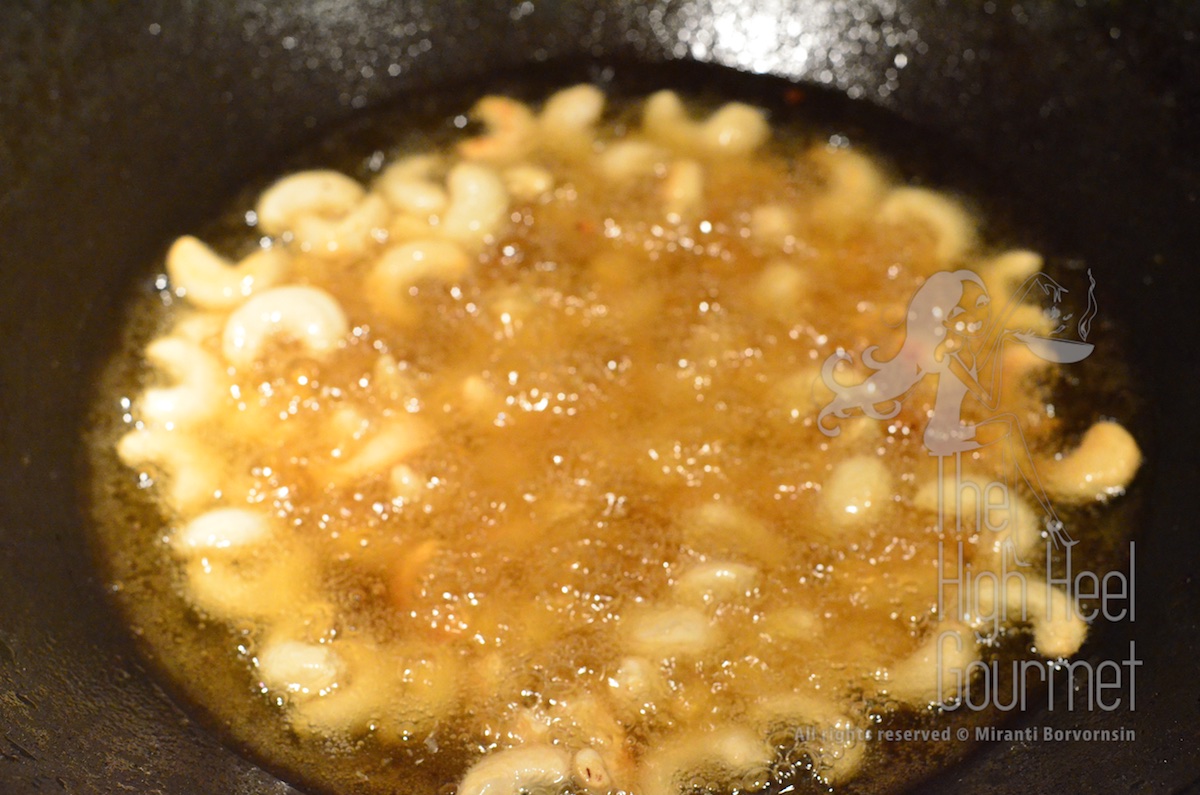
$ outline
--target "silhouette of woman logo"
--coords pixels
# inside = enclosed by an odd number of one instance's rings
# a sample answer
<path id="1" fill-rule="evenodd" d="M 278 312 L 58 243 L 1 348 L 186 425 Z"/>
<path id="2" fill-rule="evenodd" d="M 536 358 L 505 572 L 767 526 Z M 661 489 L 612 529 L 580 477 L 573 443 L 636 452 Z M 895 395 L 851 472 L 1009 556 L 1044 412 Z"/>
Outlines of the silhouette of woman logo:
<path id="1" fill-rule="evenodd" d="M 1041 272 L 1024 281 L 1000 316 L 990 319 L 990 298 L 984 281 L 972 270 L 934 272 L 915 293 L 908 307 L 903 345 L 893 358 L 880 362 L 875 357 L 876 345 L 863 350 L 862 362 L 874 372 L 858 385 L 843 385 L 834 378 L 839 364 L 852 361 L 851 355 L 841 350 L 827 358 L 822 369 L 822 380 L 835 396 L 818 414 L 818 427 L 830 438 L 841 433 L 837 423 L 857 411 L 870 418 L 885 420 L 897 416 L 907 396 L 927 377 L 937 378 L 936 395 L 922 439 L 930 454 L 942 458 L 960 455 L 1003 442 L 1015 468 L 1045 513 L 1050 537 L 1054 544 L 1072 543 L 1048 498 L 1037 473 L 1017 416 L 1002 412 L 975 423 L 964 418 L 963 406 L 968 394 L 992 413 L 999 408 L 1002 348 L 1008 341 L 1023 344 L 1039 357 L 1056 362 L 1080 361 L 1092 352 L 1092 344 L 1037 335 L 1004 327 L 1019 303 L 1036 287 L 1058 304 L 1065 289 Z M 1082 335 L 1095 312 L 1094 300 L 1090 294 L 1088 316 L 1079 324 Z"/>

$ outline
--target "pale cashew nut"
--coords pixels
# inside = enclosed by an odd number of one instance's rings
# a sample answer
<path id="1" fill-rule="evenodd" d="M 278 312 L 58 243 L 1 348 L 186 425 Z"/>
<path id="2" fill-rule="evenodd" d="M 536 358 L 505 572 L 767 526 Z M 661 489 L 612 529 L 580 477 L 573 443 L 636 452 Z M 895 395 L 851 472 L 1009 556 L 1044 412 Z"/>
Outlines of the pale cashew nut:
<path id="1" fill-rule="evenodd" d="M 314 696 L 337 683 L 343 664 L 338 655 L 326 644 L 306 643 L 294 640 L 269 641 L 257 655 L 257 663 L 263 682 L 271 689 L 284 691 L 295 696 Z"/>
<path id="2" fill-rule="evenodd" d="M 1086 638 L 1088 625 L 1082 616 L 1077 600 L 1063 589 L 1047 585 L 1031 584 L 1040 593 L 1039 598 L 1030 598 L 1030 609 L 1036 611 L 1031 618 L 1034 637 L 1034 646 L 1037 653 L 1049 658 L 1062 658 L 1076 654 Z"/>
<path id="3" fill-rule="evenodd" d="M 614 698 L 629 714 L 634 714 L 647 703 L 655 700 L 665 691 L 666 685 L 658 668 L 645 658 L 629 656 L 620 660 L 616 671 L 608 678 L 607 683 Z"/>
<path id="4" fill-rule="evenodd" d="M 782 246 L 789 238 L 794 236 L 796 231 L 796 222 L 795 211 L 786 204 L 776 203 L 759 205 L 752 210 L 749 225 L 751 236 L 756 240 L 762 243 L 775 246 Z"/>
<path id="5" fill-rule="evenodd" d="M 838 527 L 860 526 L 868 520 L 873 519 L 886 507 L 893 494 L 892 477 L 887 467 L 876 455 L 858 455 L 842 461 L 834 469 L 820 494 L 826 515 Z"/>
<path id="6" fill-rule="evenodd" d="M 439 169 L 442 161 L 437 155 L 429 154 L 417 154 L 404 157 L 395 161 L 388 166 L 380 176 L 377 185 L 382 186 L 392 179 L 404 181 L 413 180 L 430 180 Z"/>
<path id="7" fill-rule="evenodd" d="M 427 279 L 453 282 L 463 277 L 470 270 L 471 260 L 456 242 L 444 240 L 418 240 L 393 247 L 384 252 L 374 267 L 370 279 L 372 293 L 381 290 L 391 294 L 398 294 Z"/>
<path id="8" fill-rule="evenodd" d="M 944 473 L 940 488 L 941 498 L 941 509 L 947 519 L 961 518 L 964 525 L 976 528 L 979 524 L 975 519 L 980 516 L 980 511 L 986 509 L 991 497 L 992 485 L 984 474 L 964 469 L 956 475 L 953 470 Z M 937 478 L 934 477 L 921 483 L 914 495 L 910 504 L 919 510 L 935 514 L 939 509 L 939 484 Z"/>
<path id="9" fill-rule="evenodd" d="M 395 322 L 411 326 L 419 317 L 419 308 L 408 293 L 411 288 L 428 279 L 452 283 L 457 281 L 471 269 L 471 260 L 458 242 L 436 239 L 420 239 L 392 247 L 383 253 L 366 278 L 368 300 L 376 311 Z"/>
<path id="10" fill-rule="evenodd" d="M 1015 554 L 1022 559 L 1042 542 L 1040 519 L 1042 512 L 1033 508 L 1024 500 L 1009 493 L 1009 490 L 981 475 L 963 472 L 958 479 L 952 472 L 944 477 L 941 493 L 943 520 L 977 530 L 983 537 L 982 549 L 987 550 L 990 539 L 990 552 L 997 556 L 1004 554 Z M 910 504 L 918 510 L 936 514 L 939 510 L 938 483 L 935 477 L 919 486 Z M 1001 558 L 996 557 L 996 566 Z"/>
<path id="11" fill-rule="evenodd" d="M 777 562 L 783 540 L 756 516 L 741 508 L 724 501 L 711 501 L 687 512 L 682 518 L 680 530 L 684 540 L 694 549 L 703 554 L 724 556 L 730 558 L 748 558 L 769 567 Z"/>
<path id="12" fill-rule="evenodd" d="M 312 591 L 313 562 L 306 553 L 293 550 L 288 554 L 243 548 L 232 548 L 194 557 L 185 566 L 187 582 L 186 597 L 195 608 L 217 619 L 241 621 L 248 619 L 277 619 L 292 614 Z"/>
<path id="13" fill-rule="evenodd" d="M 346 485 L 388 471 L 425 446 L 430 438 L 424 423 L 411 415 L 400 415 L 384 422 L 388 423 L 370 436 L 357 452 L 347 460 L 338 462 L 328 472 L 329 480 L 335 485 Z"/>
<path id="14" fill-rule="evenodd" d="M 747 565 L 729 562 L 710 561 L 697 564 L 686 571 L 673 583 L 673 592 L 681 599 L 689 604 L 708 605 L 716 603 L 726 603 L 749 598 L 755 590 L 760 575 L 756 568 Z"/>
<path id="15" fill-rule="evenodd" d="M 184 513 L 192 511 L 212 500 L 221 489 L 224 481 L 222 468 L 210 451 L 203 448 L 191 437 L 170 431 L 143 428 L 128 433 L 119 440 L 117 447 L 118 456 L 127 466 L 134 467 L 151 464 L 161 469 L 168 479 L 168 487 L 161 492 L 167 504 L 174 510 Z"/>
<path id="16" fill-rule="evenodd" d="M 675 92 L 664 90 L 655 93 L 648 97 L 643 108 L 642 126 L 648 136 L 674 149 L 689 149 L 695 146 L 695 125 L 690 119 L 679 97 Z"/>
<path id="17" fill-rule="evenodd" d="M 193 519 L 176 533 L 172 539 L 172 545 L 178 551 L 185 554 L 209 552 L 217 550 L 256 545 L 268 539 L 271 534 L 271 526 L 267 517 L 260 512 L 239 508 L 222 508 L 209 511 Z"/>
<path id="18" fill-rule="evenodd" d="M 612 778 L 604 761 L 599 752 L 592 748 L 587 748 L 579 751 L 575 754 L 573 761 L 574 778 L 590 793 L 597 795 L 603 795 L 613 790 L 613 783 Z"/>
<path id="19" fill-rule="evenodd" d="M 1023 559 L 1035 552 L 1043 543 L 1043 514 L 1040 508 L 1035 509 L 1024 500 L 1017 497 L 1011 497 L 1009 515 L 1003 518 L 1008 524 L 995 533 L 991 551 L 995 560 L 994 566 L 1000 566 L 1002 561 L 1007 561 L 1005 565 L 1012 565 L 1012 556 Z"/>
<path id="20" fill-rule="evenodd" d="M 774 318 L 785 322 L 794 321 L 799 312 L 802 299 L 811 291 L 811 277 L 807 271 L 799 266 L 785 261 L 778 261 L 770 264 L 756 278 L 752 287 L 751 298 L 757 309 Z"/>
<path id="21" fill-rule="evenodd" d="M 204 346 L 214 344 L 219 345 L 220 338 L 227 318 L 225 312 L 215 311 L 193 311 L 181 310 L 177 315 L 174 322 L 169 329 L 168 336 L 183 339 Z"/>
<path id="22" fill-rule="evenodd" d="M 291 700 L 289 716 L 292 728 L 301 734 L 327 740 L 331 737 L 353 735 L 377 723 L 389 705 L 393 703 L 396 674 L 393 666 L 383 664 L 387 650 L 370 643 L 339 641 L 336 647 L 336 660 L 333 666 L 319 665 L 325 662 L 315 655 L 312 660 L 318 664 L 313 672 L 316 676 L 325 675 L 315 683 L 327 685 L 312 697 Z"/>
<path id="23" fill-rule="evenodd" d="M 773 638 L 790 641 L 805 640 L 809 641 L 820 640 L 826 631 L 821 616 L 811 607 L 793 605 L 791 606 L 781 606 L 763 615 L 759 624 L 762 632 Z"/>
<path id="24" fill-rule="evenodd" d="M 638 178 L 652 175 L 661 168 L 665 168 L 666 152 L 663 148 L 651 142 L 640 140 L 625 140 L 613 143 L 607 146 L 597 161 L 600 172 L 607 179 L 618 184 L 627 184 Z"/>
<path id="25" fill-rule="evenodd" d="M 531 202 L 539 199 L 553 189 L 555 182 L 554 177 L 547 169 L 529 164 L 522 164 L 518 163 L 504 170 L 503 175 L 504 184 L 511 196 L 520 201 Z"/>
<path id="26" fill-rule="evenodd" d="M 643 110 L 643 129 L 651 138 L 680 151 L 701 153 L 709 156 L 750 154 L 769 138 L 770 129 L 762 110 L 740 103 L 729 103 L 721 107 L 703 122 L 696 122 L 691 119 L 678 95 L 670 91 L 661 91 L 649 96 Z"/>
<path id="27" fill-rule="evenodd" d="M 1053 495 L 1072 502 L 1085 502 L 1091 500 L 1102 500 L 1122 494 L 1135 475 L 1142 462 L 1142 454 L 1132 435 L 1120 424 L 1110 421 L 1096 422 L 1085 434 L 1077 447 L 1059 460 L 1047 461 L 1043 468 L 1046 487 Z"/>
<path id="28" fill-rule="evenodd" d="M 718 645 L 722 639 L 719 631 L 702 611 L 689 607 L 675 606 L 654 609 L 633 617 L 628 628 L 628 639 L 631 649 L 638 653 L 661 659 L 676 656 L 694 657 Z"/>
<path id="29" fill-rule="evenodd" d="M 292 229 L 296 220 L 303 216 L 314 216 L 326 218 L 342 218 L 361 203 L 366 190 L 356 181 L 342 173 L 330 170 L 314 170 L 297 173 L 283 178 L 272 185 L 261 195 L 256 206 L 256 213 L 259 227 L 269 235 L 278 235 Z"/>
<path id="30" fill-rule="evenodd" d="M 296 218 L 293 225 L 293 237 L 303 250 L 325 258 L 363 253 L 372 243 L 382 239 L 389 220 L 390 213 L 386 200 L 378 195 L 368 195 L 342 217 L 333 219 L 312 215 L 304 215 Z"/>
<path id="31" fill-rule="evenodd" d="M 502 165 L 514 162 L 524 157 L 534 145 L 536 130 L 536 120 L 533 113 L 525 104 L 511 98 L 500 96 L 487 96 L 478 101 L 471 111 L 471 116 L 486 125 L 488 133 L 460 142 L 457 147 L 458 152 L 465 160 L 486 162 Z"/>
<path id="32" fill-rule="evenodd" d="M 683 736 L 655 750 L 645 758 L 642 770 L 640 791 L 645 795 L 680 795 L 686 785 L 685 777 L 691 772 L 714 765 L 718 766 L 729 780 L 757 767 L 765 766 L 772 757 L 772 751 L 764 741 L 745 728 L 731 725 L 706 732 L 699 732 Z"/>
<path id="33" fill-rule="evenodd" d="M 397 464 L 391 468 L 389 475 L 389 493 L 394 503 L 401 504 L 413 502 L 420 498 L 425 491 L 428 478 L 422 476 L 410 466 L 406 464 Z"/>
<path id="34" fill-rule="evenodd" d="M 337 641 L 332 645 L 336 655 L 336 679 L 330 680 L 331 670 L 323 665 L 314 672 L 326 676 L 314 684 L 327 684 L 315 697 L 291 702 L 290 717 L 293 728 L 304 734 L 325 739 L 371 731 L 385 743 L 410 742 L 414 736 L 430 734 L 455 712 L 462 686 L 461 668 L 455 655 L 444 650 L 432 650 L 423 644 L 388 646 L 371 642 Z"/>
<path id="35" fill-rule="evenodd" d="M 678 160 L 670 165 L 661 187 L 664 210 L 668 216 L 690 216 L 700 212 L 703 204 L 705 179 L 703 167 L 695 160 Z"/>
<path id="36" fill-rule="evenodd" d="M 467 246 L 479 246 L 488 237 L 496 232 L 507 215 L 509 196 L 501 178 L 494 169 L 482 164 L 467 162 L 453 166 L 447 177 L 450 202 L 441 218 L 441 229 L 445 235 Z"/>
<path id="37" fill-rule="evenodd" d="M 508 749 L 493 753 L 485 757 L 470 768 L 458 786 L 458 795 L 518 795 L 525 793 L 540 795 L 558 791 L 566 781 L 571 772 L 571 760 L 565 751 L 549 745 L 539 745 Z"/>
<path id="38" fill-rule="evenodd" d="M 430 178 L 437 165 L 437 159 L 427 155 L 417 155 L 400 160 L 386 168 L 376 181 L 375 186 L 393 208 L 401 212 L 426 216 L 440 213 L 446 206 L 448 199 L 445 189 Z"/>
<path id="39" fill-rule="evenodd" d="M 593 85 L 581 84 L 556 92 L 547 99 L 540 113 L 539 122 L 544 132 L 553 134 L 590 129 L 599 119 L 603 112 L 605 101 L 605 94 Z"/>
<path id="40" fill-rule="evenodd" d="M 890 667 L 883 689 L 888 696 L 901 703 L 916 707 L 923 707 L 955 698 L 964 685 L 963 676 L 968 666 L 979 658 L 974 632 L 969 628 L 955 622 L 948 621 L 934 626 L 928 638 L 907 657 Z"/>
<path id="41" fill-rule="evenodd" d="M 335 299 L 323 290 L 305 286 L 286 286 L 265 291 L 253 297 L 229 317 L 224 330 L 223 351 L 227 361 L 237 367 L 249 366 L 261 355 L 269 339 L 276 337 L 286 337 L 302 345 L 308 354 L 318 358 L 328 356 L 348 333 L 349 325 L 343 310 Z"/>
<path id="42" fill-rule="evenodd" d="M 962 258 L 976 243 L 976 223 L 967 211 L 957 202 L 945 195 L 925 188 L 899 187 L 890 191 L 884 199 L 879 209 L 879 219 L 885 223 L 903 225 L 916 221 L 927 226 L 934 236 L 933 254 L 938 266 L 945 266 Z"/>
<path id="43" fill-rule="evenodd" d="M 986 282 L 993 306 L 1002 307 L 1008 303 L 1016 289 L 1028 279 L 1043 270 L 1044 262 L 1042 255 L 1032 251 L 1016 249 L 998 255 L 985 264 L 980 274 Z"/>
<path id="44" fill-rule="evenodd" d="M 139 400 L 140 413 L 148 423 L 170 429 L 202 421 L 211 417 L 221 409 L 225 395 L 226 375 L 222 366 L 216 358 L 197 343 L 177 337 L 161 337 L 147 345 L 145 354 L 148 361 L 176 382 L 174 386 L 147 388 Z"/>
<path id="45" fill-rule="evenodd" d="M 187 301 L 203 309 L 218 310 L 231 309 L 255 292 L 272 286 L 281 280 L 286 269 L 287 255 L 278 248 L 261 249 L 247 256 L 235 265 L 195 237 L 183 235 L 174 242 L 166 256 L 166 271 L 171 283 Z"/>
<path id="46" fill-rule="evenodd" d="M 818 167 L 824 178 L 825 190 L 815 196 L 812 212 L 815 221 L 826 226 L 838 227 L 855 226 L 871 213 L 887 195 L 888 186 L 886 177 L 869 158 L 851 149 L 827 146 L 813 150 L 809 157 Z"/>
<path id="47" fill-rule="evenodd" d="M 582 84 L 559 91 L 547 99 L 538 118 L 538 125 L 544 147 L 561 154 L 585 157 L 591 154 L 594 138 L 594 126 L 604 112 L 605 94 L 593 85 Z"/>
<path id="48" fill-rule="evenodd" d="M 1035 579 L 1007 577 L 1003 583 L 997 583 L 997 578 L 977 578 L 975 598 L 977 609 L 983 616 L 980 623 L 997 624 L 1001 617 L 1014 621 L 1027 620 L 1033 631 L 1035 649 L 1041 655 L 1050 658 L 1067 657 L 1076 653 L 1086 638 L 1088 627 L 1075 598 L 1063 589 Z"/>
<path id="49" fill-rule="evenodd" d="M 700 146 L 708 153 L 714 155 L 743 155 L 751 153 L 760 146 L 769 138 L 770 128 L 761 110 L 742 103 L 732 102 L 724 105 L 699 126 L 697 136 Z"/>

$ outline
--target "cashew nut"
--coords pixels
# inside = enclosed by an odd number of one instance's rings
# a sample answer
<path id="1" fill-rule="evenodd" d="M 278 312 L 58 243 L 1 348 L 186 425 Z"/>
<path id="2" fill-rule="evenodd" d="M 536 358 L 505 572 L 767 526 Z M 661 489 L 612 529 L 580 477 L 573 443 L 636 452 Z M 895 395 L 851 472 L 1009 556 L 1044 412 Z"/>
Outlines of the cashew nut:
<path id="1" fill-rule="evenodd" d="M 304 216 L 313 216 L 325 218 L 340 218 L 345 216 L 361 202 L 366 192 L 358 182 L 339 172 L 328 170 L 315 170 L 297 173 L 283 178 L 272 185 L 261 195 L 255 209 L 259 227 L 268 234 L 277 235 L 292 229 L 297 219 Z"/>
<path id="2" fill-rule="evenodd" d="M 453 167 L 447 177 L 450 202 L 441 218 L 441 229 L 445 235 L 467 246 L 478 246 L 488 237 L 497 231 L 508 210 L 509 197 L 502 180 L 493 168 L 477 163 L 465 162 Z"/>
<path id="3" fill-rule="evenodd" d="M 258 544 L 270 537 L 271 529 L 268 518 L 259 512 L 238 508 L 222 508 L 209 511 L 193 519 L 176 533 L 172 540 L 175 550 L 186 553 L 206 552 Z"/>
<path id="4" fill-rule="evenodd" d="M 1110 421 L 1096 422 L 1085 434 L 1077 447 L 1059 460 L 1047 461 L 1043 468 L 1046 487 L 1053 495 L 1072 502 L 1085 502 L 1089 500 L 1101 500 L 1122 494 L 1135 475 L 1142 461 L 1141 451 L 1130 433 L 1118 423 Z"/>
<path id="5" fill-rule="evenodd" d="M 342 662 L 328 644 L 316 644 L 290 640 L 268 642 L 257 656 L 258 667 L 264 683 L 272 689 L 285 691 L 294 695 L 311 696 L 329 688 L 336 683 L 341 672 Z"/>
<path id="6" fill-rule="evenodd" d="M 571 761 L 566 752 L 549 745 L 511 748 L 493 753 L 485 757 L 470 768 L 458 786 L 458 795 L 520 795 L 524 793 L 539 795 L 557 791 L 566 781 L 571 769 Z"/>
<path id="7" fill-rule="evenodd" d="M 141 428 L 122 436 L 117 445 L 118 456 L 127 466 L 134 467 L 151 464 L 163 470 L 169 483 L 162 493 L 169 506 L 182 513 L 192 511 L 210 501 L 221 491 L 223 480 L 221 466 L 210 452 L 200 447 L 192 437 L 166 430 Z"/>
<path id="8" fill-rule="evenodd" d="M 471 111 L 471 116 L 486 125 L 487 133 L 458 143 L 457 151 L 466 160 L 487 162 L 502 165 L 520 160 L 528 153 L 534 142 L 536 130 L 536 120 L 531 110 L 524 104 L 508 97 L 496 96 L 487 96 L 478 101 Z"/>
<path id="9" fill-rule="evenodd" d="M 177 239 L 168 252 L 166 259 L 166 270 L 171 283 L 185 299 L 201 308 L 215 310 L 231 309 L 256 291 L 271 287 L 282 279 L 287 265 L 287 255 L 278 248 L 261 249 L 247 256 L 235 265 L 195 237 L 184 236 Z"/>
<path id="10" fill-rule="evenodd" d="M 173 386 L 147 388 L 139 402 L 141 414 L 149 424 L 160 425 L 169 430 L 173 428 L 202 421 L 214 415 L 222 406 L 225 395 L 225 372 L 216 358 L 197 343 L 175 337 L 162 337 L 151 342 L 146 349 L 146 358 L 158 369 L 164 372 L 177 383 Z"/>
<path id="11" fill-rule="evenodd" d="M 301 345 L 309 355 L 320 358 L 330 355 L 349 331 L 347 317 L 336 300 L 322 289 L 304 286 L 286 286 L 265 291 L 254 296 L 231 315 L 226 324 L 223 339 L 223 351 L 227 361 L 237 367 L 246 367 L 260 357 L 269 339 L 279 337 L 287 338 Z"/>

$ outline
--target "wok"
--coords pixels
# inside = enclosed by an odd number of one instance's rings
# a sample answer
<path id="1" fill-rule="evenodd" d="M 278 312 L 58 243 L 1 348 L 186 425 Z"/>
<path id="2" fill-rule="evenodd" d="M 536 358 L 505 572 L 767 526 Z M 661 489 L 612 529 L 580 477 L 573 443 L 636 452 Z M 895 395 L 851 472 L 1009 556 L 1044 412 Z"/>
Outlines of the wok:
<path id="1" fill-rule="evenodd" d="M 248 0 L 146 4 L 75 1 L 9 3 L 0 8 L 0 313 L 4 344 L 0 386 L 0 793 L 284 793 L 293 788 L 225 744 L 161 689 L 107 598 L 87 540 L 80 436 L 98 361 L 111 350 L 125 295 L 172 238 L 209 220 L 249 179 L 270 176 L 286 154 L 348 118 L 416 92 L 447 85 L 464 94 L 510 69 L 531 68 L 566 80 L 635 74 L 732 92 L 769 94 L 782 84 L 687 65 L 710 62 L 747 74 L 769 74 L 844 97 L 906 141 L 922 144 L 936 175 L 952 181 L 959 163 L 982 163 L 1022 239 L 1096 270 L 1101 311 L 1122 334 L 1135 375 L 1120 407 L 1141 406 L 1138 434 L 1149 461 L 1137 484 L 1137 621 L 1104 627 L 1084 653 L 1116 660 L 1132 638 L 1141 659 L 1134 711 L 1024 713 L 1012 725 L 1131 729 L 1137 739 L 1122 743 L 989 743 L 921 787 L 923 792 L 1182 792 L 1200 782 L 1200 586 L 1196 505 L 1199 400 L 1196 396 L 1200 162 L 1200 15 L 1181 0 L 1158 3 L 883 0 L 776 0 L 755 5 L 713 0 L 535 2 Z"/>

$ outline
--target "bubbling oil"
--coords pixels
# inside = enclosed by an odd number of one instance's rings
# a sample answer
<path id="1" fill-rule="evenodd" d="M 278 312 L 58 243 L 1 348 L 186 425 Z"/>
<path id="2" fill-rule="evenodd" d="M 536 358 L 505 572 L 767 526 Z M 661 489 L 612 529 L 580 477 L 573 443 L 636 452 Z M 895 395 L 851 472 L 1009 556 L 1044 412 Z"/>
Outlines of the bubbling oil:
<path id="1" fill-rule="evenodd" d="M 355 181 L 317 170 L 236 206 L 213 252 L 199 244 L 173 248 L 155 294 L 143 299 L 104 384 L 93 448 L 101 541 L 122 603 L 166 676 L 234 738 L 277 769 L 335 792 L 438 791 L 457 784 L 469 795 L 495 779 L 537 789 L 664 794 L 694 787 L 745 792 L 790 785 L 845 788 L 888 781 L 876 751 L 853 739 L 953 694 L 930 689 L 924 646 L 944 620 L 960 628 L 974 659 L 970 617 L 938 614 L 938 570 L 961 540 L 968 565 L 987 571 L 998 559 L 986 531 L 943 522 L 922 501 L 937 476 L 921 432 L 939 398 L 935 378 L 916 382 L 885 421 L 858 413 L 831 440 L 817 418 L 834 396 L 821 368 L 836 351 L 874 349 L 879 363 L 912 353 L 902 329 L 909 300 L 936 273 L 971 268 L 993 300 L 1013 293 L 1012 268 L 1037 257 L 985 245 L 975 218 L 954 198 L 900 184 L 891 170 L 836 138 L 775 136 L 761 111 L 733 103 L 704 117 L 664 92 L 605 115 L 600 91 L 582 86 L 551 96 L 539 111 L 504 96 L 476 106 L 489 129 L 460 141 L 409 142 L 367 158 Z M 1008 348 L 1002 400 L 1042 464 L 1065 445 L 1062 421 L 1044 410 L 1055 368 Z M 966 457 L 980 477 L 1002 464 L 985 450 Z M 1024 549 L 1041 544 L 1042 526 L 1025 524 Z M 986 420 L 986 407 L 964 403 L 964 422 Z M 1016 308 L 1033 327 L 1046 319 L 1028 302 Z M 248 355 L 230 341 L 266 335 Z M 1028 646 L 1028 637 L 1006 627 L 1008 646 Z"/>

